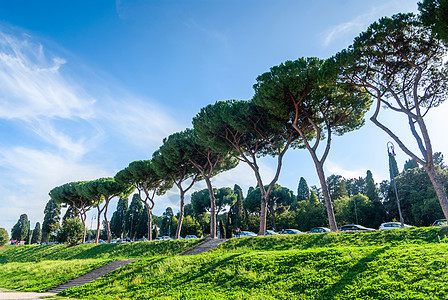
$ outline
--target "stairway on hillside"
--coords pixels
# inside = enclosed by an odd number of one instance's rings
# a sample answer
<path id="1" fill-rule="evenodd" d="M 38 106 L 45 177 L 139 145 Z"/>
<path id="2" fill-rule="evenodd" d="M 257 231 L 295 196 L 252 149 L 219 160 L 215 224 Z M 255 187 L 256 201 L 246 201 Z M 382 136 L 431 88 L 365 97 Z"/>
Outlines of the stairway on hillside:
<path id="1" fill-rule="evenodd" d="M 229 239 L 206 239 L 205 241 L 179 254 L 180 255 L 195 255 L 203 253 L 208 251 L 214 248 L 228 240 Z"/>
<path id="2" fill-rule="evenodd" d="M 87 273 L 68 282 L 48 290 L 48 292 L 54 293 L 58 293 L 62 291 L 71 287 L 78 286 L 85 284 L 105 275 L 108 273 L 137 260 L 138 259 L 128 259 L 124 260 L 120 260 L 112 261 L 108 263 L 103 266 L 93 270 Z"/>

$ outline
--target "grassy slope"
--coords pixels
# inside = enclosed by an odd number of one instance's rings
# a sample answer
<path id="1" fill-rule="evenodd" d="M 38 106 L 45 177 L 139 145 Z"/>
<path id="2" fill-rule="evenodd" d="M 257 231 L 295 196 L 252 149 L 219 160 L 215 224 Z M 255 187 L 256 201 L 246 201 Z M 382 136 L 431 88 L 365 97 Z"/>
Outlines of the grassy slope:
<path id="1" fill-rule="evenodd" d="M 448 243 L 417 245 L 326 248 L 319 249 L 229 253 L 212 253 L 198 256 L 153 258 L 141 260 L 82 287 L 73 288 L 62 293 L 62 295 L 87 299 L 280 299 L 446 299 L 448 295 L 446 286 L 448 282 Z"/>
<path id="2" fill-rule="evenodd" d="M 62 295 L 87 299 L 256 299 L 448 299 L 446 288 L 448 281 L 448 244 L 445 237 L 448 229 L 432 228 L 355 234 L 329 234 L 232 239 L 209 253 L 196 256 L 173 256 L 174 251 L 167 256 L 150 256 L 111 273 L 89 284 L 64 291 Z M 42 253 L 45 248 L 15 247 L 15 252 L 8 248 L 0 250 L 0 286 L 24 290 L 21 286 L 4 285 L 3 280 L 11 282 L 24 276 L 19 266 L 37 266 L 24 273 L 35 272 L 47 258 L 62 259 L 62 253 Z M 134 257 L 141 253 L 149 253 L 141 249 L 130 251 L 101 247 L 91 250 L 91 245 L 85 245 L 68 255 L 67 259 L 90 257 L 107 259 L 117 255 L 123 257 Z M 160 246 L 170 248 L 175 246 L 159 243 L 151 253 L 162 253 Z M 18 269 L 16 273 L 8 273 L 3 269 L 9 264 Z M 2 261 L 37 261 L 37 263 L 2 263 Z M 55 268 L 47 273 L 57 272 Z"/>
<path id="3" fill-rule="evenodd" d="M 85 259 L 87 260 L 55 261 L 45 261 L 33 263 L 12 263 L 0 264 L 0 284 L 2 288 L 12 289 L 21 291 L 32 292 L 42 292 L 49 288 L 70 280 L 86 273 L 93 269 L 97 268 L 106 263 L 107 261 L 100 259 Z"/>
<path id="4" fill-rule="evenodd" d="M 7 246 L 0 250 L 0 264 L 15 262 L 34 262 L 48 260 L 61 260 L 84 259 L 116 259 L 137 258 L 161 255 L 173 255 L 181 252 L 193 246 L 202 240 L 177 240 L 175 241 L 143 242 L 119 244 L 87 244 L 70 247 L 63 245 L 43 245 Z"/>
<path id="5" fill-rule="evenodd" d="M 20 246 L 7 246 L 0 248 L 0 287 L 22 291 L 43 291 L 49 288 L 68 281 L 104 264 L 111 260 L 127 258 L 133 258 L 148 257 L 164 255 L 174 255 L 183 251 L 200 242 L 200 240 L 183 240 L 179 241 L 144 242 L 121 244 L 102 244 L 98 245 L 92 244 L 79 245 L 74 247 L 67 247 L 66 245 Z"/>

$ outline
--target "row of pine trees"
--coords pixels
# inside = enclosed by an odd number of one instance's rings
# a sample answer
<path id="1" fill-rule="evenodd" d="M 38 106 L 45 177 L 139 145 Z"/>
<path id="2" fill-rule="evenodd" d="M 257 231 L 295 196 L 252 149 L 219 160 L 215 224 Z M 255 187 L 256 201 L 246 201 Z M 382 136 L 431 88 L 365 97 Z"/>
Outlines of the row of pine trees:
<path id="1" fill-rule="evenodd" d="M 391 181 L 385 180 L 378 184 L 374 180 L 372 172 L 367 170 L 365 177 L 347 179 L 339 175 L 332 175 L 327 178 L 328 185 L 338 224 L 359 224 L 376 229 L 382 222 L 399 220 L 397 201 Z M 289 228 L 294 228 L 306 231 L 314 227 L 325 226 L 328 222 L 321 190 L 315 186 L 309 187 L 305 178 L 301 176 L 296 193 L 277 184 L 272 191 L 268 204 L 268 228 L 277 231 Z M 437 219 L 444 217 L 435 192 L 425 170 L 412 160 L 406 161 L 403 171 L 399 173 L 395 158 L 390 158 L 390 175 L 395 178 L 404 222 L 416 226 L 427 226 Z M 261 194 L 259 188 L 249 187 L 245 197 L 241 187 L 235 183 L 233 188 L 225 187 L 214 190 L 219 226 L 219 234 L 223 237 L 231 237 L 237 229 L 248 230 L 256 232 L 259 224 L 260 204 Z M 61 219 L 61 207 L 51 200 L 45 206 L 43 226 L 38 221 L 33 229 L 27 215 L 23 213 L 11 231 L 11 239 L 33 244 L 60 240 L 66 220 L 73 216 L 73 212 L 69 208 Z M 110 226 L 113 238 L 141 239 L 146 237 L 148 219 L 146 210 L 139 198 L 139 194 L 134 194 L 130 202 L 126 199 L 120 199 L 111 219 Z M 193 193 L 189 204 L 185 205 L 185 216 L 181 236 L 192 235 L 203 236 L 210 233 L 210 202 L 208 190 L 204 189 Z M 174 213 L 171 207 L 167 207 L 161 216 L 154 216 L 153 236 L 173 236 L 178 222 L 179 215 Z M 443 183 L 448 187 L 448 167 L 444 164 L 442 153 L 435 153 L 436 163 L 441 171 Z M 106 233 L 102 232 L 100 236 L 105 239 Z"/>

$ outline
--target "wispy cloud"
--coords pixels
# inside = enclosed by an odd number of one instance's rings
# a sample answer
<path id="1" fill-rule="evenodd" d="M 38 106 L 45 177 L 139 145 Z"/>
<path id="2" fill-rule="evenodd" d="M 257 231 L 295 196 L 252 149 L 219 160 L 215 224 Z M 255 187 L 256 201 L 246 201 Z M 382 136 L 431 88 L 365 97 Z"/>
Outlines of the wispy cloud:
<path id="1" fill-rule="evenodd" d="M 25 213 L 29 216 L 33 223 L 37 221 L 42 222 L 44 207 L 49 198 L 48 193 L 52 188 L 67 182 L 83 180 L 91 180 L 100 177 L 107 176 L 108 172 L 101 167 L 80 162 L 79 160 L 45 151 L 20 147 L 16 147 L 11 149 L 0 149 L 0 177 L 1 179 L 0 190 L 3 196 L 0 202 L 0 208 L 2 212 L 2 218 L 0 226 L 6 226 L 8 230 L 17 220 L 20 214 Z"/>
<path id="2" fill-rule="evenodd" d="M 343 23 L 333 26 L 321 34 L 321 42 L 324 47 L 326 47 L 338 40 L 344 39 L 348 37 L 350 41 L 361 32 L 365 30 L 370 24 L 377 20 L 378 15 L 390 16 L 391 12 L 394 13 L 398 8 L 402 9 L 402 5 L 399 4 L 400 1 L 391 1 L 386 4 L 378 6 L 372 6 L 369 12 L 358 16 L 353 19 Z M 416 9 L 416 5 L 410 9 Z"/>
<path id="3" fill-rule="evenodd" d="M 226 48 L 228 48 L 228 40 L 227 36 L 222 33 L 221 32 L 211 28 L 208 28 L 200 24 L 196 21 L 194 19 L 190 19 L 184 22 L 185 26 L 194 30 L 196 30 L 204 34 L 210 39 L 218 42 Z"/>
<path id="4" fill-rule="evenodd" d="M 10 131 L 15 130 L 25 136 L 12 140 L 4 139 L 0 145 L 0 190 L 4 196 L 0 200 L 0 209 L 4 212 L 0 222 L 0 226 L 9 230 L 22 213 L 27 213 L 32 222 L 42 221 L 44 205 L 49 200 L 48 193 L 54 187 L 70 181 L 87 180 L 114 175 L 117 167 L 127 162 L 115 161 L 116 165 L 112 165 L 116 151 L 111 151 L 106 147 L 118 142 L 124 152 L 133 152 L 137 149 L 145 149 L 141 152 L 149 154 L 141 159 L 149 158 L 153 150 L 159 146 L 163 138 L 175 131 L 184 129 L 181 125 L 153 100 L 136 97 L 118 84 L 111 84 L 87 66 L 76 65 L 68 59 L 53 53 L 35 38 L 21 32 L 8 33 L 0 27 L 0 119 L 2 123 L 0 130 Z M 111 154 L 106 158 L 96 153 Z M 82 69 L 83 75 L 77 74 L 77 69 Z"/>
<path id="5" fill-rule="evenodd" d="M 141 147 L 146 148 L 150 147 L 153 148 L 161 145 L 163 138 L 177 131 L 185 130 L 185 125 L 178 122 L 162 108 L 153 101 L 144 101 L 128 94 L 123 94 L 120 101 L 113 99 L 107 100 L 107 109 L 98 112 L 97 116 L 107 123 L 109 127 L 122 136 L 128 142 Z"/>
<path id="6" fill-rule="evenodd" d="M 95 100 L 84 93 L 79 89 L 75 89 L 71 83 L 61 73 L 61 68 L 67 62 L 58 56 L 47 54 L 42 45 L 33 41 L 29 36 L 23 34 L 20 38 L 0 31 L 0 118 L 30 120 L 41 117 L 56 118 L 54 117 L 69 118 L 78 117 L 87 118 L 91 116 L 91 108 Z"/>

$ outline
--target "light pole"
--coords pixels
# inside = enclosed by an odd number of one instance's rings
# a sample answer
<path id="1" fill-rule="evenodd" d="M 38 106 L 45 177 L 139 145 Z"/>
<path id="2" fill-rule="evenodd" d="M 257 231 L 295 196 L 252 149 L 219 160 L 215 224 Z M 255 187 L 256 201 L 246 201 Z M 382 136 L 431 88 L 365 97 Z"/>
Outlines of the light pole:
<path id="1" fill-rule="evenodd" d="M 404 225 L 404 222 L 402 214 L 401 209 L 396 183 L 395 177 L 399 174 L 395 174 L 395 171 L 392 165 L 392 157 L 394 157 L 395 156 L 394 147 L 393 143 L 389 141 L 387 144 L 387 147 L 389 159 L 389 164 L 391 180 L 392 184 L 393 184 L 396 198 L 399 215 L 400 219 L 401 226 L 403 229 Z"/>

